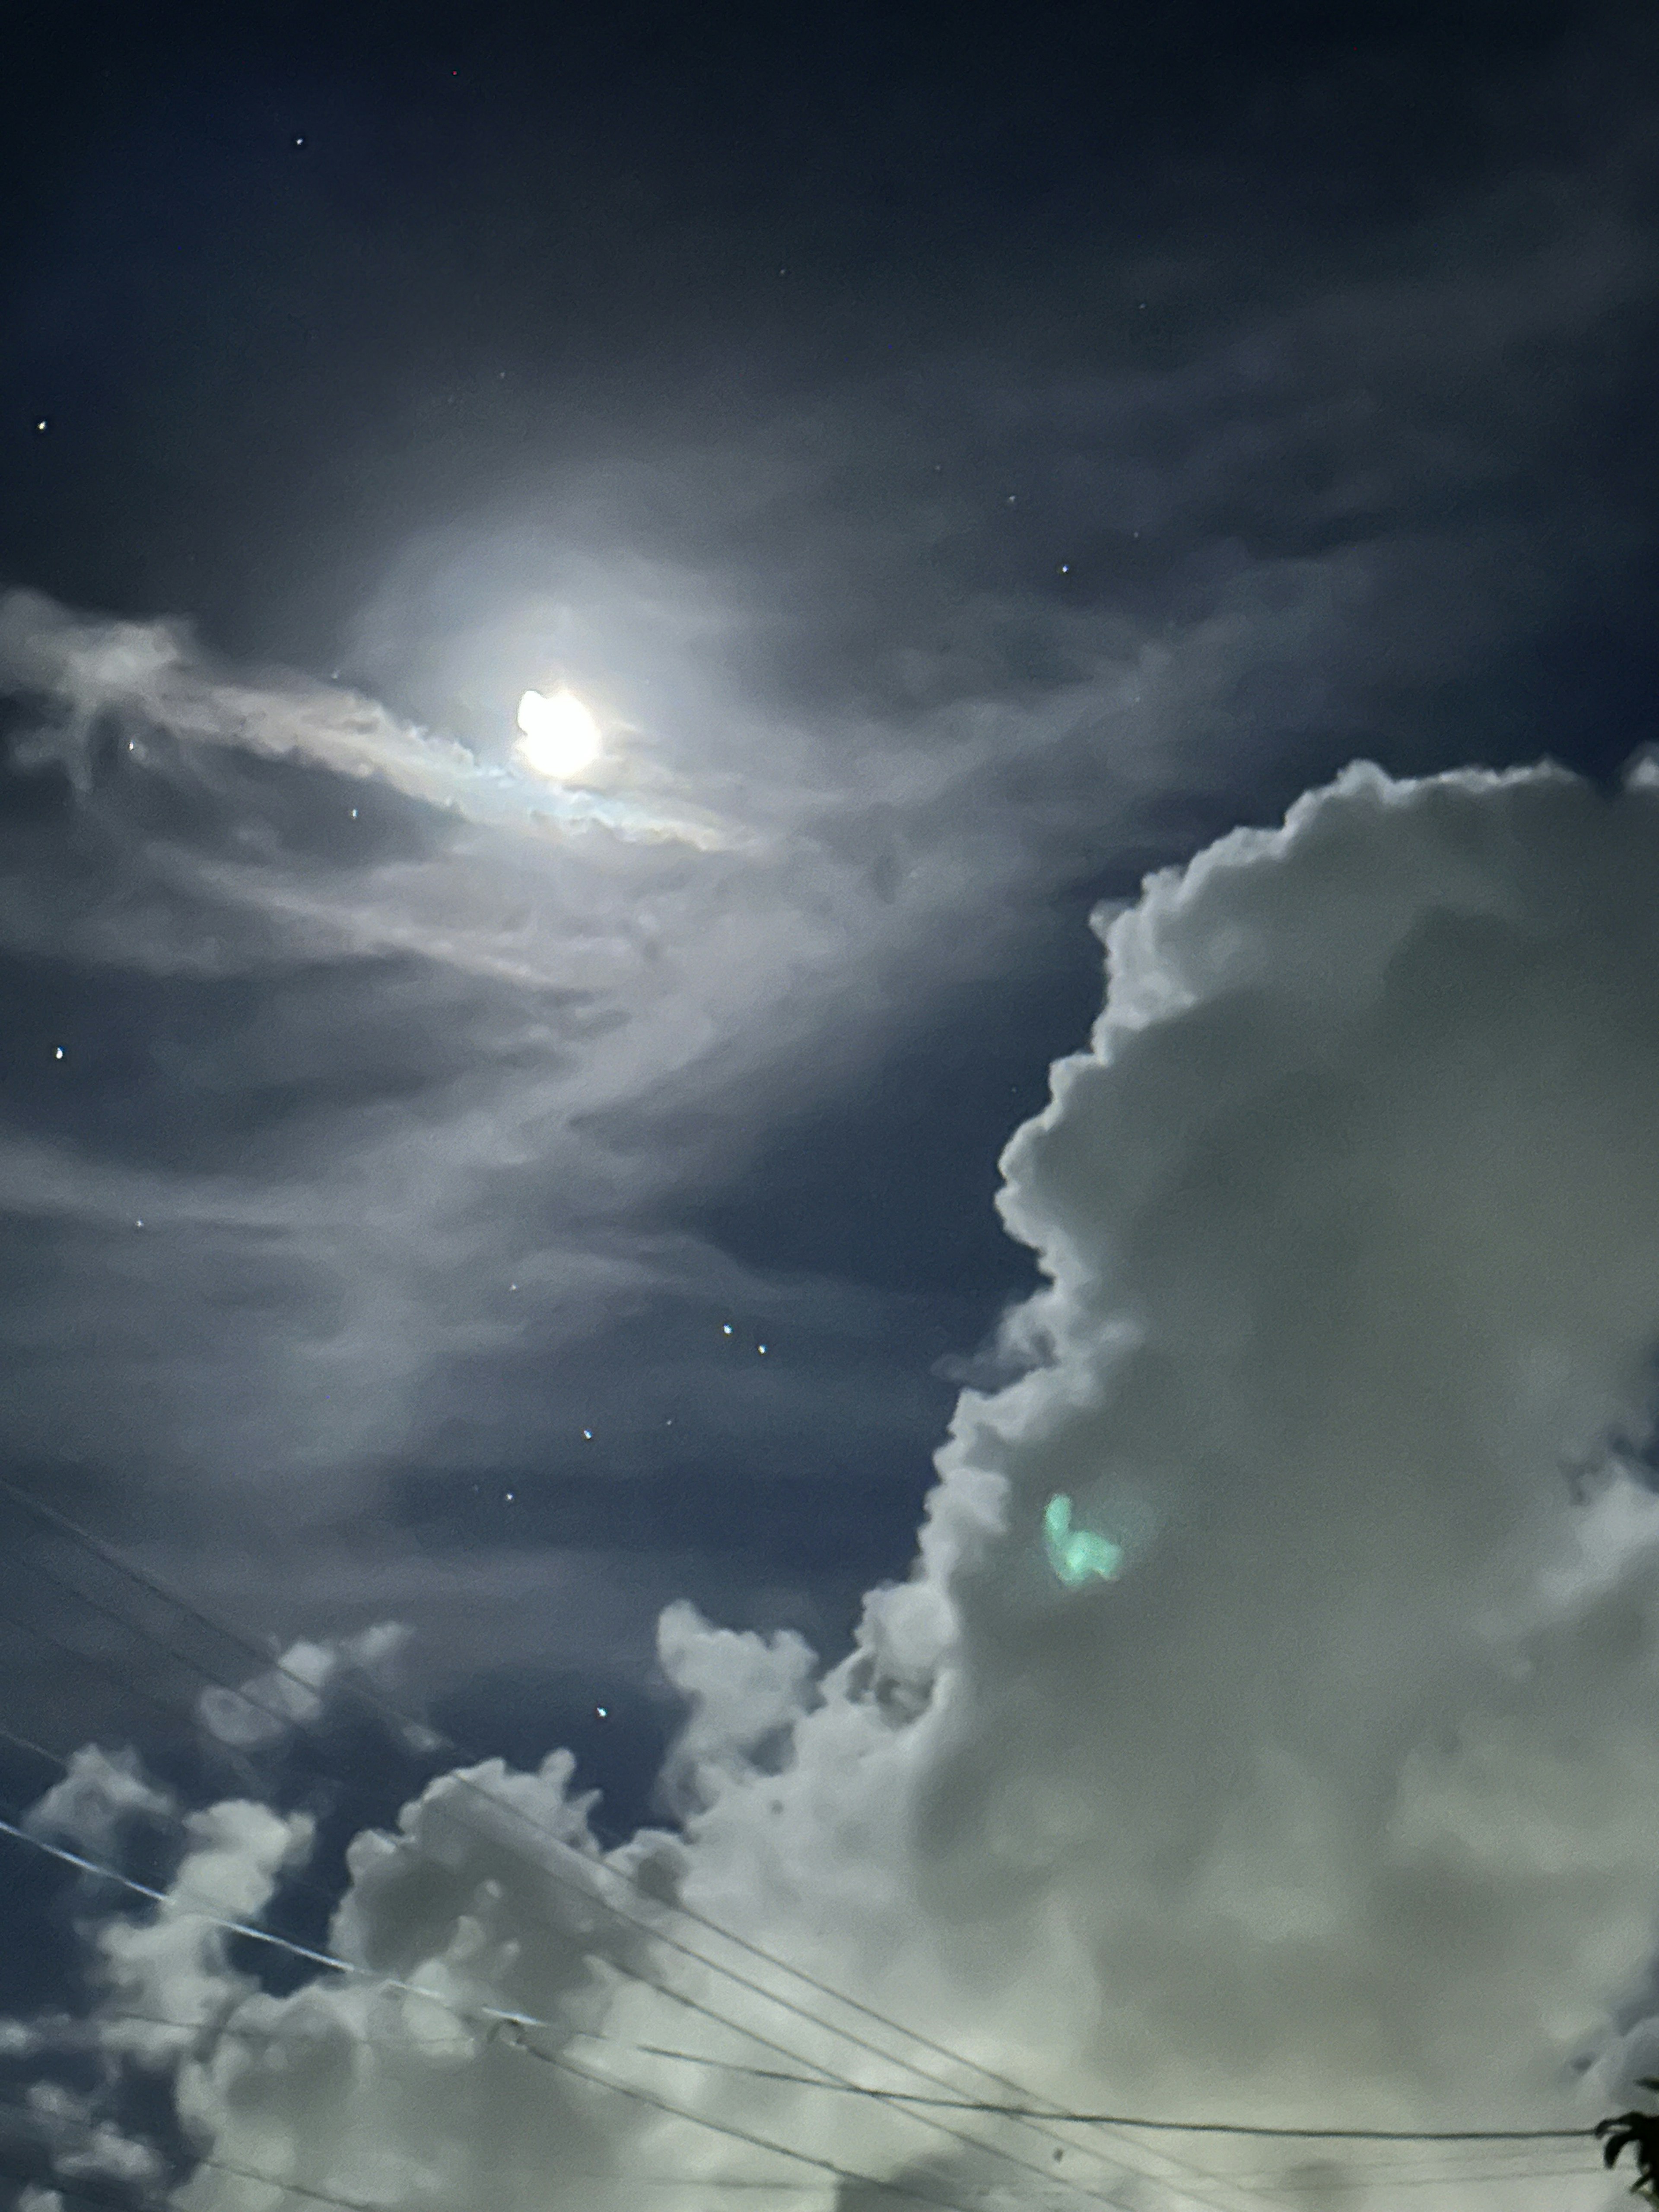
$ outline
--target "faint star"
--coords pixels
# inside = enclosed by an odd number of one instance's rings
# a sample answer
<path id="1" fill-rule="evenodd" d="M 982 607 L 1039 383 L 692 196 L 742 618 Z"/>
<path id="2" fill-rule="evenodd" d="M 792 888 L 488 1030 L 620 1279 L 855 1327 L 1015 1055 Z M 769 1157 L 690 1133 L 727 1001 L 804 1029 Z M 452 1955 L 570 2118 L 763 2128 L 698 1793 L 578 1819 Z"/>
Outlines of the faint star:
<path id="1" fill-rule="evenodd" d="M 48 418 L 40 418 L 34 426 L 37 433 L 45 433 L 48 428 Z"/>
<path id="2" fill-rule="evenodd" d="M 515 1493 L 511 1491 L 504 1492 L 504 1502 L 511 1504 L 515 1500 Z"/>
<path id="3" fill-rule="evenodd" d="M 596 1716 L 601 1720 L 608 1719 L 608 1709 L 603 1705 L 595 1707 Z"/>
<path id="4" fill-rule="evenodd" d="M 722 1333 L 729 1337 L 733 1334 L 732 1324 L 722 1324 Z M 62 1056 L 60 1052 L 59 1056 Z"/>
<path id="5" fill-rule="evenodd" d="M 767 1346 L 763 1343 L 757 1345 L 757 1352 L 762 1356 L 765 1356 L 767 1350 Z"/>
<path id="6" fill-rule="evenodd" d="M 58 1060 L 64 1060 L 64 1049 L 61 1045 L 54 1048 L 54 1058 Z"/>
<path id="7" fill-rule="evenodd" d="M 590 1429 L 583 1428 L 582 1434 L 585 1439 L 592 1440 L 592 1432 Z"/>

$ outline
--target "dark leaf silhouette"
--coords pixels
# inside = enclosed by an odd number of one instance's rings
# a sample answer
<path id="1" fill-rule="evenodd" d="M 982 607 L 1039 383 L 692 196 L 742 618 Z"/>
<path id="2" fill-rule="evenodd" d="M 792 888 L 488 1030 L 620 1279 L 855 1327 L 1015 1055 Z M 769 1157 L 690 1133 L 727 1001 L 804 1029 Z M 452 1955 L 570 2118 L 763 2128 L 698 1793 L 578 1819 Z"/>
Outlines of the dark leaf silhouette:
<path id="1" fill-rule="evenodd" d="M 1631 2191 L 1659 2206 L 1659 2114 L 1632 2110 L 1601 2121 L 1593 2132 L 1601 2142 L 1605 2166 L 1612 2170 L 1626 2149 L 1634 2149 L 1638 2173 Z M 1659 2077 L 1646 2077 L 1638 2085 L 1651 2094 L 1659 2092 Z"/>

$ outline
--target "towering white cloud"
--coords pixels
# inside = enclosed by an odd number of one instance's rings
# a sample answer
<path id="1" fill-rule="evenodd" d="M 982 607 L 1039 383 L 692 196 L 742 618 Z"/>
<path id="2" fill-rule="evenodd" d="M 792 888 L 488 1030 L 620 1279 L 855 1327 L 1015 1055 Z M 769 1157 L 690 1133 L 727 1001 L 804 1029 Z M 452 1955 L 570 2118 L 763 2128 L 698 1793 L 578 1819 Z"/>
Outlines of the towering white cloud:
<path id="1" fill-rule="evenodd" d="M 1006 1153 L 1005 1218 L 1039 1253 L 1049 1286 L 1008 1322 L 1020 1379 L 962 1399 L 909 1582 L 872 1594 L 853 1656 L 823 1674 L 796 1641 L 735 1636 L 672 1609 L 659 1650 L 691 1712 L 672 1770 L 683 1825 L 602 1859 L 561 1755 L 532 1777 L 486 1769 L 434 1784 L 392 1837 L 361 1838 L 333 1940 L 363 1972 L 282 2001 L 255 1994 L 198 1942 L 185 1991 L 206 2027 L 178 2066 L 179 2111 L 206 2154 L 185 2203 L 265 2212 L 266 2177 L 374 2204 L 481 2208 L 714 2204 L 706 2180 L 789 2183 L 775 2201 L 865 2211 L 904 2201 L 849 2174 L 951 2206 L 1199 2200 L 1235 2212 L 1276 2180 L 1346 2203 L 1392 2169 L 1256 2146 L 1040 2135 L 976 2115 L 908 2119 L 858 2098 L 648 2055 L 639 2045 L 902 2085 L 902 2070 L 672 1948 L 668 1936 L 973 2094 L 977 2079 L 669 1911 L 674 1899 L 942 2044 L 1065 2101 L 1294 2123 L 1569 2126 L 1595 2117 L 1646 2042 L 1641 1978 L 1659 1898 L 1659 1510 L 1644 1474 L 1659 1297 L 1659 793 L 1641 772 L 1610 799 L 1552 770 L 1398 785 L 1363 767 L 1299 803 L 1279 831 L 1233 835 L 1106 924 L 1108 997 L 1089 1049 L 1056 1068 L 1051 1104 Z M 214 1849 L 248 1863 L 214 1887 L 246 1912 L 300 1838 L 221 1808 Z M 1067 1589 L 1051 1571 L 1042 1516 L 1055 1495 L 1124 1553 L 1120 1572 Z M 1604 2184 L 1540 2179 L 1512 2166 L 1506 2204 L 1593 2201 Z M 142 1938 L 104 1934 L 119 1993 L 147 1956 Z M 478 2017 L 489 2007 L 537 2015 L 532 2052 Z M 792 2166 L 755 2138 L 823 2162 Z"/>

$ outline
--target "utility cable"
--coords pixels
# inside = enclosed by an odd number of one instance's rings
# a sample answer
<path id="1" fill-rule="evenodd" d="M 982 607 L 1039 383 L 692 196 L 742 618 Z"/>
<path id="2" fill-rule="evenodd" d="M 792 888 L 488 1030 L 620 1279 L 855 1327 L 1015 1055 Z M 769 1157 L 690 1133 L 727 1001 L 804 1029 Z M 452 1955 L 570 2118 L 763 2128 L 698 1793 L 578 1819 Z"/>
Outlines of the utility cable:
<path id="1" fill-rule="evenodd" d="M 816 2191 L 822 2185 L 692 2175 L 638 2175 L 565 2168 L 562 2179 L 613 2184 L 617 2186 L 803 2194 Z M 339 2212 L 406 2212 L 406 2208 L 355 2198 L 209 2156 L 199 2156 L 194 2165 L 339 2209 Z M 127 2194 L 98 2194 L 58 2179 L 55 2173 L 44 2182 L 13 2166 L 7 2178 L 50 2189 L 64 2198 L 99 2208 L 100 2212 L 132 2212 L 133 2198 Z M 0 2103 L 0 2112 L 33 2118 L 26 2108 Z M 155 2212 L 171 2212 L 171 2207 L 152 2197 Z"/>
<path id="2" fill-rule="evenodd" d="M 0 1833 L 33 1847 L 80 1871 L 103 1878 L 158 1905 L 168 1905 L 178 1912 L 180 1909 L 233 1936 L 241 1936 L 265 1944 L 313 1966 L 322 1966 L 343 1975 L 356 1975 L 362 1980 L 371 1980 L 385 1989 L 394 1989 L 436 2006 L 465 2025 L 471 2021 L 487 2021 L 492 2031 L 525 2031 L 528 2028 L 544 2028 L 554 2035 L 565 2035 L 566 2027 L 556 2020 L 543 2020 L 532 2013 L 515 2013 L 501 2007 L 481 2004 L 469 2013 L 415 1984 L 369 1966 L 361 1966 L 327 1951 L 317 1951 L 307 1944 L 301 1944 L 246 1920 L 232 1920 L 188 1902 L 161 1889 L 156 1889 L 149 1882 L 143 1882 L 79 1851 L 72 1851 L 64 1844 L 52 1844 L 43 1836 L 37 1836 L 8 1818 L 0 1815 Z M 1023 2173 L 1039 2174 L 1048 2185 L 1056 2181 L 1074 2194 L 1101 2203 L 1110 2203 L 1111 2199 L 1085 2187 L 1069 2174 L 1048 2174 L 1044 2169 L 994 2143 L 988 2143 L 946 2124 L 918 2112 L 908 2112 L 900 2105 L 895 2109 L 939 2135 L 945 2135 L 982 2157 L 993 2157 L 1021 2168 Z M 548 2054 L 514 2034 L 514 2045 L 547 2063 L 554 2063 Z M 833 2074 L 822 2086 L 858 2093 L 858 2083 Z M 647 1984 L 662 1996 L 670 1996 L 701 2012 L 707 2008 L 669 1989 L 659 1989 L 659 1984 Z M 816 2087 L 809 2075 L 788 2075 L 775 2072 L 772 2079 Z M 709 2013 L 721 2025 L 754 2037 L 757 2043 L 766 2039 L 748 2028 L 739 2028 L 736 2021 L 728 2021 L 716 2013 Z M 783 2057 L 794 2057 L 794 2054 L 776 2045 Z M 608 2043 L 616 2037 L 603 2037 Z"/>
<path id="3" fill-rule="evenodd" d="M 48 1505 L 17 1485 L 0 1476 L 0 1490 L 79 1544 L 110 1567 L 230 1644 L 248 1653 L 264 1670 L 282 1673 L 297 1682 L 313 1697 L 317 1686 L 243 1637 L 129 1562 L 56 1508 Z M 916 2061 L 881 2048 L 866 2037 L 828 2020 L 698 1951 L 581 1884 L 580 1892 L 586 1900 L 600 1905 L 617 1917 L 762 1999 L 807 2021 L 821 2032 L 834 2034 L 890 2064 L 896 2065 L 937 2087 L 949 2089 L 954 2086 Z M 1022 2098 L 1031 2099 L 1032 2094 L 1015 2081 L 955 2051 L 798 1968 L 682 1902 L 675 1902 L 669 1910 L 731 1942 L 770 1966 L 960 2067 L 966 2067 Z M 495 1816 L 504 1811 L 530 1828 L 540 1838 L 578 1856 L 574 1848 L 510 1801 L 494 1797 L 464 1772 L 457 1772 L 450 1778 L 488 1805 Z M 349 1675 L 343 1685 L 348 1692 L 406 1729 L 414 1724 L 411 1717 L 366 1682 Z M 1006 2114 L 1048 2142 L 1074 2151 L 1079 2148 L 1042 2123 L 1053 2120 L 1054 2113 L 1032 2100 L 1030 2107 Z M 582 1861 L 588 1872 L 603 1871 L 630 1887 L 653 1905 L 660 1905 L 631 1874 L 605 1861 Z M 1218 2212 L 1214 2198 L 1171 2183 L 1167 2175 L 1132 2168 L 1150 2180 Z M 1166 2155 L 1166 2160 L 1214 2185 L 1227 2186 L 1224 2177 Z M 439 1740 L 446 1748 L 465 1758 L 478 1758 L 468 1747 L 441 1735 Z M 724 2024 L 776 2051 L 781 2048 L 750 2029 L 726 2021 Z M 540 1869 L 550 1879 L 567 1887 L 577 1888 L 544 1863 Z M 781 2054 L 830 2074 L 831 2069 L 784 2050 Z M 247 1686 L 232 1691 L 258 1705 L 261 1703 Z M 222 1687 L 231 1687 L 197 1662 L 189 1662 L 195 1671 L 207 1674 Z M 151 1635 L 138 1623 L 129 1621 L 125 1624 L 135 1634 Z M 291 1715 L 276 1716 L 291 1725 Z M 172 1646 L 162 1644 L 176 1657 L 180 1656 Z M 1067 2177 L 1068 2185 L 1076 2190 L 1080 2186 Z M 1085 2154 L 1101 2156 L 1092 2149 Z"/>
<path id="4" fill-rule="evenodd" d="M 481 2005 L 468 2012 L 413 1983 L 295 1942 L 257 1925 L 218 1915 L 43 1838 L 0 1815 L 0 1832 L 84 1872 L 103 1878 L 151 1901 L 182 1909 L 221 1929 L 260 1942 L 343 1975 L 368 1979 L 428 2002 L 465 2023 L 475 2020 L 512 2031 L 568 2032 L 562 2022 L 517 2010 Z M 1592 2140 L 1595 2128 L 1443 2130 L 1300 2126 L 1162 2118 L 1127 2114 L 1057 2111 L 1045 2116 L 1073 2124 L 1109 2125 L 1164 2131 L 1217 2133 L 1245 2137 L 1433 2143 Z M 842 2089 L 879 2101 L 919 2102 L 912 2093 L 817 2081 L 645 2045 L 626 2045 L 641 2053 L 811 2088 Z M 952 2109 L 1004 2113 L 1010 2108 L 965 2100 Z M 519 2045 L 544 2064 L 564 2063 L 535 2045 Z M 211 2026 L 211 2022 L 166 2024 L 180 2026 Z M 583 2039 L 621 2041 L 601 2035 Z"/>
<path id="5" fill-rule="evenodd" d="M 892 2065 L 898 2066 L 939 2087 L 950 2088 L 950 2082 L 912 2060 L 884 2050 L 856 2031 L 824 2020 L 817 2014 L 703 1954 L 583 1883 L 576 1883 L 539 1859 L 537 1870 L 545 1878 L 641 1932 L 762 1999 L 798 2017 L 821 2032 L 834 2034 Z M 278 1671 L 295 1680 L 313 1698 L 317 1687 L 278 1660 L 273 1661 L 234 1632 L 222 1627 L 186 1601 L 127 1565 L 63 1516 L 0 1477 L 0 1490 L 33 1505 L 53 1524 L 60 1524 L 118 1573 L 126 1575 L 234 1645 L 239 1645 L 264 1664 L 267 1671 Z M 233 1686 L 204 1662 L 191 1657 L 146 1625 L 118 1613 L 44 1565 L 42 1569 L 53 1581 L 145 1641 L 155 1643 L 174 1660 L 204 1680 L 254 1705 L 291 1729 L 295 1717 L 267 1705 L 255 1694 L 255 1685 Z M 803 2056 L 773 2039 L 618 1961 L 617 1971 L 796 2063 L 811 2066 L 842 2087 L 855 2091 L 859 2086 L 823 2063 Z M 1040 2174 L 1047 2184 L 1059 2179 L 1073 2193 L 1099 2202 L 1111 2203 L 1073 2175 L 1058 2176 L 1007 2149 L 990 2144 L 930 2117 L 924 2109 L 908 2110 L 896 2103 L 895 2107 L 918 2124 L 991 2154 L 1030 2172 Z M 575 1850 L 510 1800 L 495 1797 L 462 1771 L 450 1778 L 489 1808 L 494 1815 L 505 1812 L 529 1828 L 540 1842 L 551 1841 L 575 1856 Z M 1099 2160 L 1104 2155 L 1093 2147 L 1077 2146 L 1039 2122 L 1049 2117 L 1033 2107 L 1030 2111 L 1002 2114 L 1063 2149 Z M 1133 2166 L 1131 2161 L 1120 2160 L 1118 2163 L 1211 2212 L 1225 2212 L 1212 2197 L 1171 2181 L 1168 2175 Z M 358 1681 L 349 1685 L 408 1728 L 411 1720 Z M 641 1886 L 629 1875 L 601 1860 L 581 1860 L 586 1871 L 611 1873 L 638 1890 Z M 1211 2184 L 1226 2186 L 1225 2178 L 1175 2158 L 1166 2160 Z M 756 1947 L 745 1945 L 770 1963 L 782 1965 Z M 909 2033 L 896 2023 L 888 2023 L 900 2035 Z M 675 1905 L 671 1910 L 683 1912 L 687 1909 Z M 499 1843 L 499 1836 L 486 1838 Z"/>

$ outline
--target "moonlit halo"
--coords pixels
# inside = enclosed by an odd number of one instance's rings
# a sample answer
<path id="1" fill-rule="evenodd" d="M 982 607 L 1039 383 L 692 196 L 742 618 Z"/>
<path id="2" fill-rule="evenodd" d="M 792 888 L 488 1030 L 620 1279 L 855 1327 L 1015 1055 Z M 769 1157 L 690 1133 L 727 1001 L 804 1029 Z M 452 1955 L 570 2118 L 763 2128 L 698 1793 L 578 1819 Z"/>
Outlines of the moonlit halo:
<path id="1" fill-rule="evenodd" d="M 516 719 L 520 737 L 515 750 L 526 766 L 550 781 L 564 781 L 580 775 L 597 760 L 603 744 L 601 732 L 589 708 L 571 692 L 563 688 L 550 695 L 527 689 L 519 701 Z"/>

